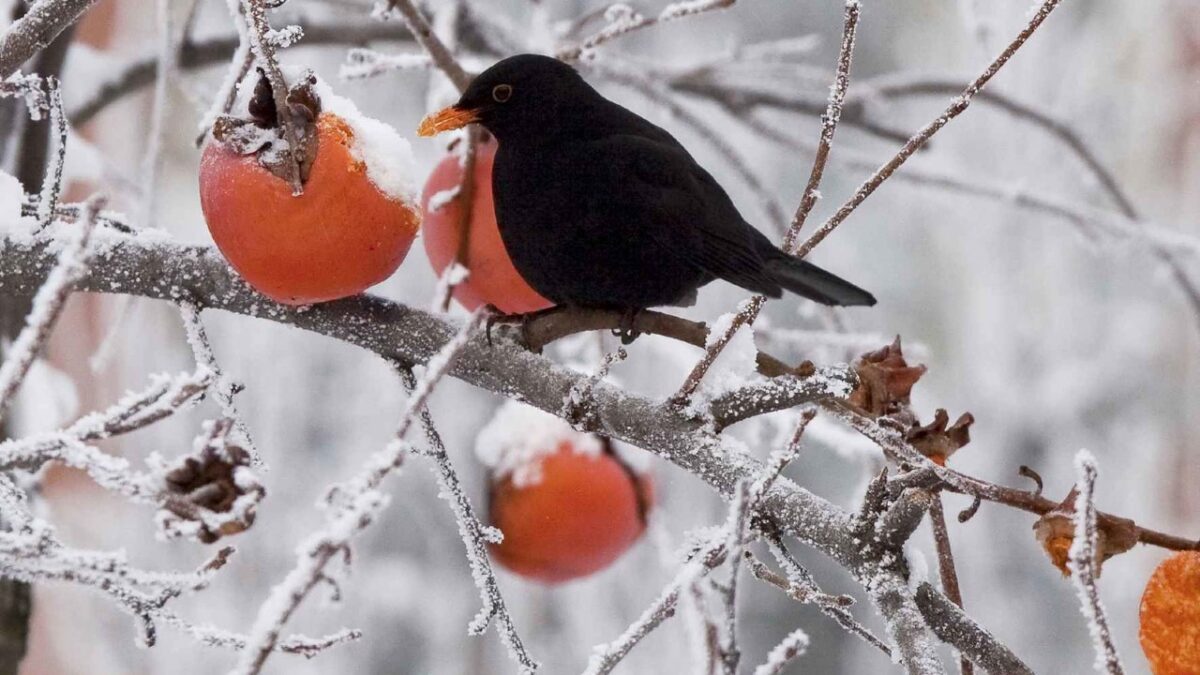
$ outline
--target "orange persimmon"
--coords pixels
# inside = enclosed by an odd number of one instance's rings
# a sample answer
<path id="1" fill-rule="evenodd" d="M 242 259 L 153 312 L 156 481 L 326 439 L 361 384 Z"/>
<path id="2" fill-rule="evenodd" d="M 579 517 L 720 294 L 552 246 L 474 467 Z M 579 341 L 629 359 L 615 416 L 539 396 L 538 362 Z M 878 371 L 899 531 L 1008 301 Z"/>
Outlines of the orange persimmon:
<path id="1" fill-rule="evenodd" d="M 510 475 L 493 484 L 490 505 L 491 522 L 503 532 L 503 542 L 491 547 L 495 559 L 507 569 L 524 577 L 546 583 L 558 583 L 589 575 L 608 567 L 636 542 L 646 528 L 645 512 L 651 496 L 649 480 L 635 475 L 609 452 L 593 455 L 577 452 L 568 441 L 563 441 L 553 453 L 535 460 L 541 463 L 538 480 L 528 485 L 519 485 Z"/>
<path id="2" fill-rule="evenodd" d="M 357 294 L 389 277 L 404 259 L 416 235 L 420 220 L 417 211 L 406 201 L 384 193 L 369 179 L 366 164 L 353 153 L 354 131 L 340 116 L 322 111 L 316 122 L 317 149 L 301 195 L 293 196 L 291 184 L 262 166 L 254 154 L 238 154 L 218 141 L 209 142 L 200 166 L 200 192 L 202 209 L 214 241 L 236 271 L 255 289 L 273 299 L 286 304 L 306 304 L 331 300 Z"/>
<path id="3" fill-rule="evenodd" d="M 1154 571 L 1144 590 L 1139 613 L 1139 641 L 1155 675 L 1194 675 L 1200 672 L 1200 551 L 1181 551 L 1164 560 Z"/>
<path id="4" fill-rule="evenodd" d="M 474 191 L 471 205 L 467 246 L 464 264 L 468 271 L 467 278 L 454 286 L 453 296 L 461 305 L 472 311 L 488 303 L 504 312 L 515 314 L 537 311 L 554 305 L 531 288 L 514 267 L 501 238 L 494 210 L 491 176 L 497 146 L 493 139 L 477 146 L 474 171 Z M 457 258 L 460 244 L 464 204 L 454 194 L 462 180 L 463 171 L 458 157 L 451 153 L 437 165 L 428 179 L 421 198 L 423 217 L 423 242 L 429 261 L 439 276 Z"/>

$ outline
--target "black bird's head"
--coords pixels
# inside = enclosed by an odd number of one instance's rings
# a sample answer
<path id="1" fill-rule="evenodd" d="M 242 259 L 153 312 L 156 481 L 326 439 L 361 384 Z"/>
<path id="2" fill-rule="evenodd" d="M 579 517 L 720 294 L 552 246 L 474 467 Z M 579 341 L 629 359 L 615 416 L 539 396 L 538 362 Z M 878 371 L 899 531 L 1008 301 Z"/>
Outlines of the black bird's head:
<path id="1" fill-rule="evenodd" d="M 426 117 L 418 129 L 420 136 L 431 136 L 441 132 L 460 128 L 472 122 L 481 124 L 501 142 L 508 138 L 546 134 L 566 124 L 581 120 L 571 111 L 599 96 L 572 67 L 553 58 L 534 54 L 524 54 L 505 58 L 479 74 L 472 82 L 456 104 Z"/>

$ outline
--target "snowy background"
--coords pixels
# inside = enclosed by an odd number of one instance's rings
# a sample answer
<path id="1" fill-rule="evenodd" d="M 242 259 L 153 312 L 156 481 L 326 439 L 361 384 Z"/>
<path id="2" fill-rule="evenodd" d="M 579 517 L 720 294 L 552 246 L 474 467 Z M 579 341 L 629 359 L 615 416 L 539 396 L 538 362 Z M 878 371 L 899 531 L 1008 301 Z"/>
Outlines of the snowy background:
<path id="1" fill-rule="evenodd" d="M 1040 196 L 1083 213 L 1115 208 L 1080 161 L 1047 131 L 986 103 L 977 103 L 853 215 L 815 254 L 813 260 L 876 293 L 878 307 L 843 313 L 850 349 L 773 337 L 772 351 L 821 363 L 840 362 L 902 334 L 914 359 L 930 367 L 914 396 L 923 418 L 939 407 L 974 413 L 973 442 L 953 458 L 954 467 L 997 482 L 1022 485 L 1015 468 L 1025 463 L 1042 473 L 1050 498 L 1061 499 L 1073 480 L 1073 454 L 1086 447 L 1099 459 L 1098 506 L 1150 527 L 1196 537 L 1200 522 L 1200 321 L 1155 256 L 1134 241 L 1025 206 L 1024 195 Z M 992 84 L 999 91 L 1069 126 L 1110 170 L 1148 222 L 1200 237 L 1200 8 L 1192 0 L 1068 0 Z M 245 317 L 205 313 L 216 354 L 227 373 L 246 384 L 238 402 L 270 470 L 262 476 L 269 493 L 252 531 L 235 539 L 240 552 L 208 591 L 174 605 L 184 616 L 244 631 L 270 589 L 294 563 L 293 547 L 322 522 L 314 505 L 322 485 L 352 472 L 390 438 L 405 397 L 397 377 L 378 357 L 341 343 Z M 269 673 L 495 673 L 512 671 L 494 634 L 469 639 L 465 626 L 479 607 L 460 542 L 425 459 L 413 458 L 389 488 L 393 503 L 359 543 L 356 564 L 339 606 L 308 601 L 289 628 L 313 635 L 358 626 L 366 638 L 309 661 L 281 654 L 266 667 Z M 611 569 L 586 580 L 548 589 L 505 574 L 500 580 L 525 641 L 549 673 L 580 672 L 593 645 L 614 639 L 675 573 L 673 554 L 687 529 L 721 522 L 726 508 L 705 484 L 657 459 L 651 461 L 660 500 L 646 538 Z M 875 88 L 900 77 L 967 82 L 1022 27 L 1031 3 L 976 0 L 865 0 L 850 90 L 872 120 L 907 135 L 944 109 L 948 94 L 890 97 Z M 967 610 L 1041 673 L 1085 672 L 1093 657 L 1074 591 L 1035 544 L 1031 515 L 987 504 L 970 523 L 951 527 Z M 189 369 L 192 362 L 175 307 L 143 299 L 121 311 L 115 298 L 78 295 L 50 343 L 49 365 L 33 374 L 20 395 L 17 433 L 49 429 L 111 402 L 155 371 Z M 823 102 L 841 32 L 841 2 L 743 0 L 733 8 L 641 31 L 601 49 L 655 67 L 687 67 L 759 42 L 812 36 L 808 51 L 787 57 L 798 91 Z M 106 599 L 74 586 L 38 586 L 28 673 L 209 673 L 227 670 L 233 656 L 167 629 L 153 650 L 136 649 L 130 620 Z M 123 549 L 143 568 L 191 568 L 207 555 L 195 543 L 156 543 L 150 509 L 128 505 L 69 470 L 49 475 L 41 507 L 72 546 Z M 224 73 L 219 65 L 186 72 L 171 88 L 158 205 L 149 222 L 183 241 L 209 243 L 196 189 L 196 128 Z M 787 632 L 801 625 L 813 640 L 794 672 L 883 673 L 891 664 L 818 613 L 749 581 L 742 598 L 744 659 L 755 664 Z M 150 89 L 110 105 L 70 141 L 68 169 L 75 197 L 102 188 L 117 208 L 137 214 L 136 186 L 151 107 Z M 338 82 L 346 47 L 305 47 L 303 41 L 283 54 L 284 64 L 314 67 L 363 110 L 412 138 L 421 173 L 445 154 L 445 141 L 415 139 L 415 126 L 429 109 L 451 101 L 440 75 L 418 70 L 391 72 L 366 81 Z M 68 111 L 130 59 L 152 53 L 156 24 L 148 3 L 102 0 L 84 21 L 83 41 L 69 52 L 63 78 Z M 851 509 L 882 459 L 874 447 L 831 423 L 817 423 L 789 478 Z M 681 102 L 721 131 L 789 214 L 800 199 L 812 156 L 761 137 L 711 103 L 684 98 Z M 485 496 L 473 439 L 502 399 L 449 379 L 434 394 L 431 408 L 478 505 Z M 1129 672 L 1148 672 L 1137 644 L 1137 605 L 1144 582 L 1164 551 L 1139 547 L 1104 566 L 1102 593 Z M 842 125 L 814 219 L 821 221 L 900 143 Z M 640 338 L 612 375 L 635 392 L 669 396 L 700 353 L 662 338 Z M 637 93 L 593 79 L 603 92 L 675 133 L 728 189 L 747 217 L 775 236 L 755 196 L 704 140 Z M 678 673 L 697 654 L 686 622 L 672 621 L 650 636 L 618 670 L 622 673 Z M 199 421 L 214 414 L 209 405 L 102 447 L 131 458 L 186 451 Z M 603 7 L 595 2 L 478 2 L 545 50 L 545 24 Z M 401 269 L 374 292 L 422 308 L 430 306 L 436 281 L 418 241 Z M 371 6 L 354 0 L 292 0 L 273 24 L 366 20 Z M 824 314 L 792 298 L 767 306 L 770 329 L 832 330 Z M 764 457 L 790 429 L 794 417 L 781 413 L 734 429 Z M 705 289 L 688 315 L 709 321 L 731 310 L 747 293 L 719 282 Z M 762 111 L 753 118 L 790 137 L 815 143 L 819 121 L 811 115 Z M 818 553 L 799 552 L 830 592 L 854 592 L 855 584 Z M 197 36 L 232 33 L 224 3 L 201 0 Z M 593 337 L 556 347 L 559 360 L 594 364 Z M 906 177 L 947 177 L 988 188 L 989 198 Z M 97 373 L 88 362 L 121 315 L 114 351 Z M 931 539 L 925 526 L 913 541 L 933 564 Z M 386 53 L 418 51 L 407 41 L 372 45 Z M 867 626 L 880 627 L 867 602 L 855 610 Z M 951 517 L 969 501 L 950 496 Z"/>

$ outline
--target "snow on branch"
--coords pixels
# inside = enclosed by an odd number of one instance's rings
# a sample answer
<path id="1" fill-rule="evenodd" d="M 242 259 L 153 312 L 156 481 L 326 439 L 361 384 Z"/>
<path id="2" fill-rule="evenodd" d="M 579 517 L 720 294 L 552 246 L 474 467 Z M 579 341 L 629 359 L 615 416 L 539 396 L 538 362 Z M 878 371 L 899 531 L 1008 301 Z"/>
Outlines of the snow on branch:
<path id="1" fill-rule="evenodd" d="M 247 288 L 212 248 L 179 245 L 156 237 L 126 235 L 106 229 L 87 276 L 77 286 L 86 290 L 127 293 L 174 301 L 188 299 L 199 307 L 220 309 L 290 325 L 356 345 L 403 364 L 423 364 L 460 333 L 457 327 L 432 314 L 372 296 L 363 296 L 302 308 L 278 305 Z M 762 466 L 734 443 L 716 434 L 712 419 L 698 419 L 678 408 L 621 389 L 605 381 L 590 386 L 588 431 L 604 434 L 653 452 L 706 481 L 721 494 L 730 495 L 738 482 L 761 476 Z M 521 400 L 552 414 L 561 414 L 564 397 L 576 386 L 585 386 L 587 377 L 563 367 L 502 336 L 489 344 L 481 335 L 466 340 L 457 359 L 448 365 L 448 374 L 476 386 Z M 763 496 L 758 515 L 775 523 L 781 534 L 796 536 L 853 571 L 867 564 L 849 532 L 850 515 L 833 504 L 786 481 L 777 481 Z M 731 391 L 711 402 L 716 428 L 768 412 L 848 395 L 857 379 L 852 371 L 842 367 L 821 369 L 807 379 L 785 377 Z M 34 236 L 0 236 L 0 253 L 14 265 L 0 267 L 0 283 L 15 291 L 37 288 L 53 268 L 56 239 L 49 235 Z M 923 605 L 947 636 L 984 636 L 976 644 L 953 643 L 960 651 L 1008 651 L 964 614 L 952 612 L 953 605 L 936 592 Z"/>
<path id="2" fill-rule="evenodd" d="M 96 197 L 87 203 L 82 218 L 77 222 L 56 261 L 54 268 L 46 277 L 33 299 L 32 309 L 26 319 L 26 324 L 17 337 L 0 369 L 0 420 L 2 420 L 16 393 L 33 362 L 37 358 L 62 310 L 74 284 L 83 276 L 88 264 L 88 245 L 96 219 L 96 215 L 103 202 Z"/>
<path id="3" fill-rule="evenodd" d="M 175 376 L 164 374 L 153 375 L 147 388 L 139 392 L 128 394 L 106 410 L 85 415 L 64 429 L 57 431 L 39 433 L 0 442 L 0 469 L 9 470 L 16 468 L 34 472 L 48 461 L 61 460 L 66 448 L 123 434 L 148 426 L 192 405 L 207 391 L 213 380 L 213 373 L 204 367 L 192 373 Z"/>
<path id="4" fill-rule="evenodd" d="M 321 582 L 333 579 L 325 569 L 337 557 L 348 558 L 351 541 L 372 523 L 379 512 L 387 506 L 391 498 L 378 490 L 383 481 L 400 466 L 409 446 L 404 438 L 422 410 L 433 389 L 463 350 L 484 317 L 483 312 L 476 312 L 443 347 L 426 362 L 422 376 L 414 385 L 392 441 L 383 449 L 369 457 L 361 472 L 349 481 L 331 486 L 324 499 L 328 522 L 325 527 L 309 536 L 298 548 L 296 565 L 272 591 L 260 607 L 239 660 L 232 672 L 238 675 L 254 675 L 260 672 L 270 654 L 276 649 L 284 626 L 310 592 Z"/>
<path id="5" fill-rule="evenodd" d="M 974 81 L 968 84 L 961 94 L 953 99 L 945 111 L 911 137 L 897 154 L 880 167 L 859 187 L 851 198 L 798 248 L 796 255 L 803 258 L 839 225 L 902 165 L 944 127 L 968 108 L 973 98 L 1008 62 L 1042 24 L 1062 0 L 1044 0 L 1032 14 L 1027 24 L 1020 32 Z"/>
<path id="6" fill-rule="evenodd" d="M 772 649 L 768 655 L 767 660 L 753 671 L 753 675 L 778 675 L 783 672 L 789 663 L 796 658 L 804 654 L 808 647 L 810 641 L 808 635 L 803 630 L 798 628 L 792 631 Z"/>
<path id="7" fill-rule="evenodd" d="M 1124 670 L 1113 640 L 1099 592 L 1097 580 L 1099 574 L 1101 553 L 1098 540 L 1097 513 L 1094 501 L 1095 484 L 1098 472 L 1095 459 L 1089 451 L 1082 450 L 1074 457 L 1078 478 L 1074 520 L 1075 524 L 1073 540 L 1069 550 L 1068 564 L 1072 572 L 1071 578 L 1081 604 L 1081 610 L 1088 624 L 1089 631 L 1096 650 L 1095 669 L 1110 675 L 1122 675 Z"/>
<path id="8" fill-rule="evenodd" d="M 156 619 L 169 601 L 183 594 L 203 590 L 233 552 L 233 548 L 223 548 L 211 559 L 195 571 L 186 573 L 145 571 L 132 567 L 122 552 L 89 551 L 69 548 L 59 540 L 52 526 L 32 516 L 23 492 L 7 474 L 0 474 L 0 502 L 5 520 L 13 525 L 10 531 L 0 532 L 0 575 L 30 583 L 41 581 L 67 582 L 93 588 L 111 597 L 137 620 L 139 627 L 138 640 L 144 646 L 152 646 L 157 638 Z"/>
<path id="9" fill-rule="evenodd" d="M 598 31 L 575 45 L 561 47 L 555 53 L 556 58 L 566 61 L 573 61 L 592 58 L 596 48 L 623 35 L 656 25 L 732 6 L 737 0 L 685 0 L 667 5 L 656 15 L 644 16 L 626 3 L 614 3 L 604 10 L 603 15 L 606 25 Z"/>
<path id="10" fill-rule="evenodd" d="M 25 15 L 11 24 L 6 31 L 0 34 L 0 79 L 7 78 L 38 52 L 47 46 L 64 30 L 76 21 L 97 0 L 41 0 L 31 3 Z"/>
<path id="11" fill-rule="evenodd" d="M 439 495 L 448 502 L 453 513 L 460 536 L 464 544 L 473 580 L 479 592 L 482 606 L 468 626 L 469 635 L 482 635 L 493 619 L 497 622 L 500 639 L 511 657 L 519 666 L 522 673 L 532 673 L 540 666 L 527 651 L 517 631 L 502 594 L 487 552 L 487 543 L 499 544 L 504 535 L 496 528 L 484 525 L 477 517 L 428 409 L 423 407 L 419 416 L 429 447 L 424 453 L 432 460 L 439 487 Z M 401 369 L 402 378 L 411 395 L 417 385 L 415 377 L 409 369 Z"/>
<path id="12" fill-rule="evenodd" d="M 231 421 L 239 437 L 238 442 L 245 447 L 256 464 L 260 464 L 261 460 L 244 420 L 237 407 L 234 397 L 241 387 L 239 383 L 230 379 L 224 374 L 217 361 L 200 316 L 200 308 L 193 302 L 185 300 L 179 302 L 179 309 L 189 344 L 198 369 L 203 369 L 213 374 L 214 382 L 211 391 L 221 410 L 223 416 Z"/>
<path id="13" fill-rule="evenodd" d="M 605 675 L 613 670 L 641 640 L 668 619 L 675 615 L 681 591 L 701 579 L 725 559 L 725 531 L 718 531 L 700 545 L 658 597 L 618 638 L 609 643 L 595 647 L 584 675 Z"/>
<path id="14" fill-rule="evenodd" d="M 400 70 L 422 70 L 427 69 L 432 65 L 432 61 L 428 54 L 405 53 L 393 54 L 386 54 L 364 48 L 351 48 L 347 53 L 345 62 L 339 67 L 339 77 L 344 80 L 365 79 Z"/>

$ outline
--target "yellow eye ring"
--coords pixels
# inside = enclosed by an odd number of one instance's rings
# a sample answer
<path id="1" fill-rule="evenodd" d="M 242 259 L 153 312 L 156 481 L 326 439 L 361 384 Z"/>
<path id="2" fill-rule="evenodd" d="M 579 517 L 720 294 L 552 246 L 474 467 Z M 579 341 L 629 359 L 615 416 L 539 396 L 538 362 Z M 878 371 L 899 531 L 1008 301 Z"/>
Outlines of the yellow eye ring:
<path id="1" fill-rule="evenodd" d="M 492 96 L 495 101 L 502 104 L 511 98 L 513 91 L 512 86 L 507 84 L 501 84 L 495 86 L 492 91 Z"/>

